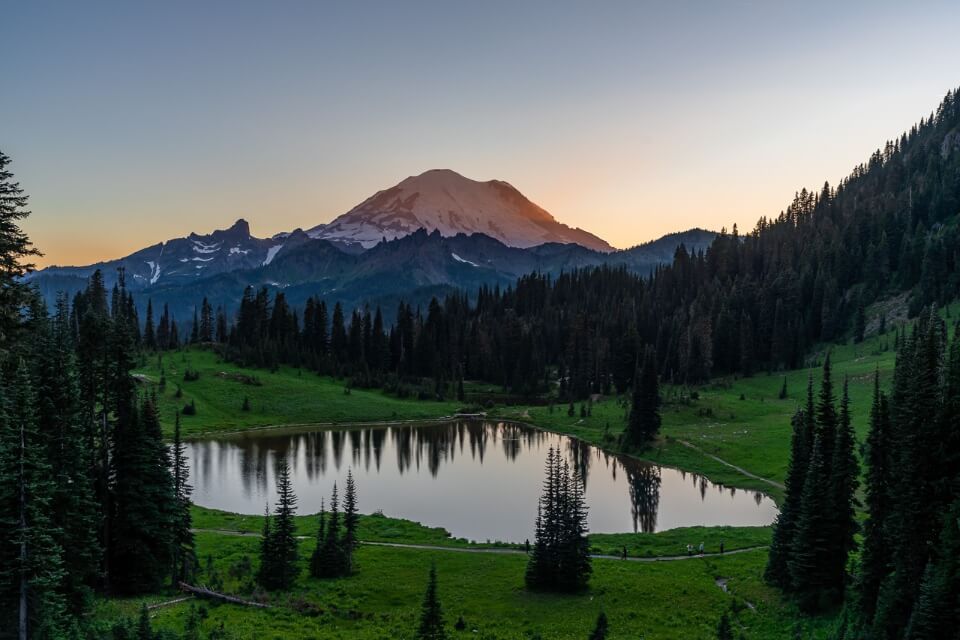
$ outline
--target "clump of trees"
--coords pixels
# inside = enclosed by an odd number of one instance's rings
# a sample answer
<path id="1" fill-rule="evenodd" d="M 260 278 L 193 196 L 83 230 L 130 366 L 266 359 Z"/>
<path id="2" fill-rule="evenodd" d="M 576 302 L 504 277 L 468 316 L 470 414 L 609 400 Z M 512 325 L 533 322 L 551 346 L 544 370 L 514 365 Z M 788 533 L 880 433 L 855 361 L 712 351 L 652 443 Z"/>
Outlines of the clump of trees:
<path id="1" fill-rule="evenodd" d="M 87 633 L 94 594 L 138 594 L 152 591 L 190 574 L 193 540 L 190 528 L 188 476 L 180 448 L 172 456 L 163 440 L 154 397 L 139 392 L 131 373 L 140 346 L 140 323 L 122 271 L 110 293 L 98 272 L 71 301 L 59 295 L 51 311 L 22 279 L 37 252 L 17 224 L 27 215 L 27 198 L 8 170 L 9 158 L 0 152 L 0 514 L 0 540 L 14 542 L 0 547 L 0 629 L 15 631 L 21 637 L 52 638 L 81 636 Z"/>
<path id="2" fill-rule="evenodd" d="M 310 563 L 310 575 L 317 578 L 330 578 L 350 575 L 354 570 L 354 553 L 359 544 L 357 532 L 359 521 L 355 483 L 352 474 L 352 470 L 348 470 L 343 506 L 342 523 L 339 508 L 338 490 L 335 482 L 332 492 L 329 515 L 325 508 L 321 508 L 316 544 Z"/>
<path id="3" fill-rule="evenodd" d="M 825 360 L 819 396 L 815 404 L 812 377 L 808 387 L 806 407 L 797 411 L 792 420 L 793 432 L 784 503 L 776 523 L 765 578 L 793 596 L 804 611 L 817 611 L 842 602 L 848 580 L 847 567 L 848 554 L 854 547 L 854 536 L 858 529 L 855 513 L 859 466 L 855 453 L 855 439 L 850 419 L 848 389 L 845 381 L 838 412 L 832 380 L 829 354 Z"/>
<path id="4" fill-rule="evenodd" d="M 948 344 L 946 326 L 933 307 L 920 316 L 912 333 L 900 344 L 890 395 L 883 393 L 876 379 L 866 447 L 866 504 L 868 516 L 863 529 L 863 547 L 856 585 L 856 623 L 859 630 L 876 637 L 917 639 L 950 637 L 960 626 L 960 606 L 956 598 L 960 588 L 960 429 L 960 337 Z"/>
<path id="5" fill-rule="evenodd" d="M 546 476 L 535 525 L 535 538 L 525 574 L 526 586 L 531 589 L 570 592 L 581 590 L 587 586 L 592 570 L 587 534 L 587 511 L 582 480 L 576 470 L 571 471 L 570 467 L 559 451 L 551 447 L 548 452 L 546 464 Z"/>

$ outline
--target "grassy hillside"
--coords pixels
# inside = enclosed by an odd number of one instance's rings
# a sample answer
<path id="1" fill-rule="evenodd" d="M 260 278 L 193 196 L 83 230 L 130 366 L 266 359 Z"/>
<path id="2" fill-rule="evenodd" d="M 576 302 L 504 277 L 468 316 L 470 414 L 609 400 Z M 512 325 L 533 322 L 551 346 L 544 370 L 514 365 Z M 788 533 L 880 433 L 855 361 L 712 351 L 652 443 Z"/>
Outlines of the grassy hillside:
<path id="1" fill-rule="evenodd" d="M 217 431 L 227 431 L 275 425 L 429 419 L 452 414 L 460 405 L 454 402 L 402 400 L 375 390 L 352 389 L 347 394 L 344 382 L 290 367 L 281 367 L 276 371 L 244 369 L 222 360 L 212 351 L 195 348 L 146 357 L 134 374 L 158 393 L 162 423 L 166 433 L 171 434 L 175 411 L 192 401 L 196 407 L 196 415 L 182 417 L 182 432 L 188 436 Z M 199 379 L 187 381 L 184 375 L 188 370 L 199 373 Z M 249 411 L 241 410 L 246 397 L 249 401 Z M 161 378 L 166 384 L 160 387 Z"/>

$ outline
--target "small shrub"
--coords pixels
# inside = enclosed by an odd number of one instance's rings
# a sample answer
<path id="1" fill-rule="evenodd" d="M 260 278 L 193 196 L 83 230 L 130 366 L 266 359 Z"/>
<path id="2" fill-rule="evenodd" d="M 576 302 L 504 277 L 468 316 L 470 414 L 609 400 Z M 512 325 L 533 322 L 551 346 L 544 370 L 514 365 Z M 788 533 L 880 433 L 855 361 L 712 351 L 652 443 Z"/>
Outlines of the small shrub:
<path id="1" fill-rule="evenodd" d="M 177 385 L 175 396 L 177 399 L 182 398 L 182 391 L 181 386 Z"/>
<path id="2" fill-rule="evenodd" d="M 245 396 L 242 403 L 241 410 L 245 412 L 249 412 L 251 409 L 249 398 Z"/>
<path id="3" fill-rule="evenodd" d="M 185 404 L 182 410 L 182 414 L 186 416 L 194 416 L 197 412 L 194 399 L 189 402 L 190 403 Z"/>
<path id="4" fill-rule="evenodd" d="M 187 368 L 184 373 L 183 380 L 186 382 L 190 382 L 199 380 L 200 376 L 199 371 Z"/>

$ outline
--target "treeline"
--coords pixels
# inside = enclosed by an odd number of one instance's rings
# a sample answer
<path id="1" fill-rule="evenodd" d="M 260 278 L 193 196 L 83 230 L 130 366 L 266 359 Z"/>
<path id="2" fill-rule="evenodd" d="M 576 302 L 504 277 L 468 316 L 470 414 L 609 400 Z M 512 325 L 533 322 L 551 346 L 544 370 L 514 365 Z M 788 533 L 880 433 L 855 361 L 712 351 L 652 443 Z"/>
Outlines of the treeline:
<path id="1" fill-rule="evenodd" d="M 31 256 L 38 255 L 17 223 L 26 216 L 26 197 L 7 170 L 8 156 L 0 155 L 0 514 L 0 634 L 41 639 L 83 637 L 92 631 L 90 615 L 95 593 L 134 594 L 149 592 L 189 575 L 195 564 L 190 526 L 188 474 L 178 436 L 172 455 L 163 441 L 154 398 L 140 393 L 130 372 L 139 348 L 139 331 L 132 299 L 121 282 L 109 296 L 98 276 L 71 304 L 61 296 L 50 313 L 38 296 L 21 282 Z"/>
<path id="2" fill-rule="evenodd" d="M 949 92 L 937 111 L 875 153 L 835 187 L 826 184 L 817 191 L 802 190 L 777 218 L 761 219 L 752 233 L 721 232 L 707 251 L 692 255 L 680 246 L 673 261 L 647 278 L 609 267 L 569 272 L 556 277 L 532 273 L 506 289 L 482 287 L 473 298 L 457 293 L 420 310 L 401 303 L 389 327 L 379 309 L 329 310 L 323 300 L 312 297 L 301 311 L 291 309 L 282 292 L 245 290 L 235 322 L 201 302 L 191 336 L 220 343 L 231 358 L 248 365 L 269 366 L 284 363 L 351 378 L 357 385 L 408 388 L 429 379 L 431 392 L 452 395 L 463 377 L 500 383 L 513 394 L 540 394 L 558 380 L 560 401 L 584 399 L 590 393 L 630 390 L 638 362 L 651 347 L 659 375 L 673 383 L 697 383 L 719 374 L 743 374 L 799 367 L 812 345 L 849 338 L 858 340 L 886 324 L 881 312 L 868 322 L 866 307 L 876 300 L 909 291 L 905 309 L 913 316 L 928 304 L 945 302 L 960 295 L 960 148 L 951 136 L 960 124 L 960 92 Z"/>
<path id="3" fill-rule="evenodd" d="M 777 521 L 765 577 L 809 611 L 823 611 L 848 600 L 837 638 L 917 640 L 954 637 L 960 623 L 960 466 L 960 336 L 948 342 L 946 324 L 933 308 L 921 314 L 912 331 L 900 344 L 890 394 L 882 392 L 878 373 L 875 377 L 868 436 L 864 449 L 864 488 L 866 517 L 861 526 L 855 516 L 858 473 L 845 384 L 839 412 L 834 404 L 828 359 L 818 400 L 815 404 L 811 385 L 806 406 L 795 414 L 785 500 Z M 856 563 L 850 560 L 861 539 Z"/>

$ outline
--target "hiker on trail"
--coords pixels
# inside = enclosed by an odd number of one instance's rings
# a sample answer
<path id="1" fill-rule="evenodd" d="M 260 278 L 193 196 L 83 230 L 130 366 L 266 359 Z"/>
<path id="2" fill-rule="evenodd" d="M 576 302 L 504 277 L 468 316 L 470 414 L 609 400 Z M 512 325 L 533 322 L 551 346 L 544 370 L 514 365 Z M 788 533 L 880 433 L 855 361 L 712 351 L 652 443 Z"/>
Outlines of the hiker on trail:
<path id="1" fill-rule="evenodd" d="M 719 550 L 720 554 L 723 554 L 724 552 L 724 544 L 723 540 L 721 540 L 719 546 Z"/>
<path id="2" fill-rule="evenodd" d="M 624 544 L 622 551 L 622 559 L 625 560 L 627 559 L 628 554 L 626 546 Z"/>
<path id="3" fill-rule="evenodd" d="M 687 546 L 687 553 L 689 557 L 690 555 L 691 557 L 693 548 L 692 544 L 688 543 Z"/>
<path id="4" fill-rule="evenodd" d="M 704 544 L 702 541 L 699 546 L 699 554 L 702 555 L 704 554 Z"/>
<path id="5" fill-rule="evenodd" d="M 525 551 L 528 555 L 530 552 L 531 548 L 529 539 L 526 539 L 525 542 Z"/>

